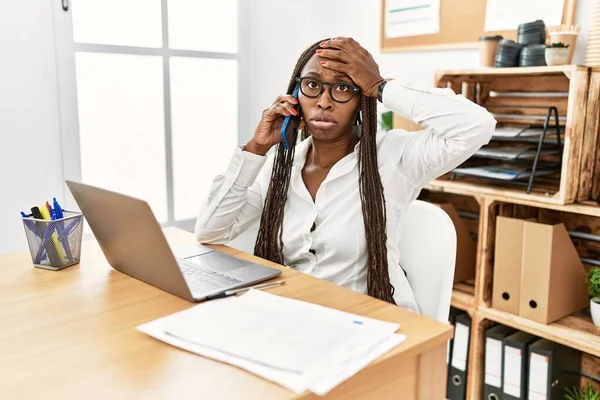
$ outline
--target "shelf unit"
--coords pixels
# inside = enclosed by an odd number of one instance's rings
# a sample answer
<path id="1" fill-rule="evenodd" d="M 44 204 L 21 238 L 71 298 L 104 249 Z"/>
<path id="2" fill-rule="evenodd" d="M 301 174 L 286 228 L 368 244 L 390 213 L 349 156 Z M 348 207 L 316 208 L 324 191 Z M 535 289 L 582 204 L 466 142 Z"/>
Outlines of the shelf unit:
<path id="1" fill-rule="evenodd" d="M 600 162 L 597 148 L 600 87 L 600 69 L 581 66 L 567 66 L 515 68 L 488 68 L 469 70 L 437 71 L 435 80 L 438 87 L 450 88 L 489 110 L 501 125 L 517 126 L 538 125 L 547 121 L 549 115 L 545 110 L 554 109 L 558 114 L 558 124 L 564 132 L 562 136 L 562 154 L 552 162 L 559 162 L 559 168 L 555 174 L 537 177 L 527 190 L 515 187 L 513 182 L 508 182 L 463 176 L 456 180 L 452 173 L 439 178 L 431 184 L 440 187 L 456 185 L 468 186 L 470 191 L 482 194 L 502 194 L 554 204 L 570 204 L 578 201 L 597 200 L 600 193 Z M 476 161 L 474 157 L 465 163 L 465 168 Z"/>
<path id="2" fill-rule="evenodd" d="M 568 346 L 597 357 L 600 357 L 600 328 L 594 326 L 589 316 L 582 313 L 578 315 L 570 315 L 554 323 L 547 325 L 538 323 L 519 316 L 491 308 L 481 306 L 478 310 L 480 316 L 488 320 L 506 325 L 561 344 Z"/>
<path id="3" fill-rule="evenodd" d="M 551 96 L 562 96 L 557 106 L 565 134 L 561 138 L 564 142 L 560 177 L 556 180 L 536 178 L 531 194 L 522 188 L 499 185 L 493 181 L 463 178 L 452 181 L 449 174 L 430 182 L 424 189 L 419 198 L 426 201 L 452 203 L 457 210 L 464 210 L 473 215 L 478 213 L 478 218 L 471 217 L 469 231 L 477 233 L 477 261 L 474 281 L 456 283 L 452 295 L 452 306 L 469 313 L 472 320 L 467 382 L 467 400 L 479 400 L 483 398 L 483 377 L 485 366 L 485 330 L 497 322 L 582 351 L 582 372 L 600 377 L 600 328 L 593 325 L 587 309 L 547 325 L 492 308 L 495 225 L 497 215 L 527 219 L 532 217 L 542 222 L 564 222 L 567 229 L 600 235 L 600 205 L 597 200 L 600 193 L 600 68 L 573 66 L 553 67 L 510 68 L 440 71 L 435 78 L 439 87 L 449 87 L 483 106 L 521 99 L 524 104 L 535 104 L 528 94 L 513 94 L 526 91 L 545 94 L 559 93 L 544 97 L 549 105 L 557 100 Z M 600 243 L 587 243 L 573 236 L 572 238 L 580 257 L 600 259 Z M 394 116 L 395 127 L 413 130 L 421 129 L 398 116 Z M 489 91 L 500 91 L 500 85 L 512 94 L 505 98 L 491 97 Z M 515 108 L 525 123 L 532 115 L 530 110 Z M 582 384 L 586 384 L 586 378 L 582 378 Z M 584 262 L 587 268 L 593 266 Z"/>
<path id="4" fill-rule="evenodd" d="M 487 195 L 477 197 L 481 211 L 477 222 L 479 231 L 477 263 L 475 281 L 456 283 L 453 290 L 451 304 L 455 308 L 467 312 L 472 318 L 467 384 L 467 400 L 483 400 L 483 383 L 485 336 L 485 330 L 495 323 L 500 323 L 573 348 L 583 352 L 582 371 L 595 376 L 600 376 L 600 328 L 593 325 L 588 310 L 584 310 L 547 325 L 530 320 L 517 315 L 492 308 L 494 243 L 496 216 L 501 215 L 522 218 L 535 218 L 545 223 L 562 221 L 569 230 L 580 229 L 588 233 L 600 235 L 600 206 L 573 204 L 569 205 L 547 204 L 527 200 Z M 469 203 L 465 199 L 474 198 L 472 193 L 459 193 L 437 192 L 428 187 L 421 195 L 422 200 L 439 202 L 445 196 L 459 208 Z M 586 244 L 574 237 L 574 243 L 581 257 L 590 257 L 590 253 L 600 252 L 600 243 Z M 587 382 L 582 377 L 582 384 Z"/>

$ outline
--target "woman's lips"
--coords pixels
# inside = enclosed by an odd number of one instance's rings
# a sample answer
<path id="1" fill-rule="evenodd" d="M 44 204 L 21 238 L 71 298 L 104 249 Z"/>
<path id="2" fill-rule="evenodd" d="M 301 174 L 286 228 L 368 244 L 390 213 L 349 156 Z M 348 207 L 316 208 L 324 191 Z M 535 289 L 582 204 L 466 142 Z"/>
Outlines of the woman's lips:
<path id="1" fill-rule="evenodd" d="M 332 121 L 314 120 L 312 122 L 311 120 L 311 124 L 314 128 L 323 129 L 330 129 L 334 127 L 337 123 Z"/>

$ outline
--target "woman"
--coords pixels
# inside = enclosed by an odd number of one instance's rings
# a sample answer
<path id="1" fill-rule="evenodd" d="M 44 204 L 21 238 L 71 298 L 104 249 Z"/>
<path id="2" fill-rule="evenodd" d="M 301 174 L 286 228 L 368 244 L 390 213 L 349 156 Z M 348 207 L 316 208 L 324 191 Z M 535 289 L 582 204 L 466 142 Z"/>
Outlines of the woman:
<path id="1" fill-rule="evenodd" d="M 255 247 L 256 255 L 417 312 L 418 308 L 411 288 L 399 264 L 398 242 L 402 215 L 426 183 L 462 163 L 490 139 L 495 128 L 495 121 L 486 110 L 447 89 L 424 89 L 397 81 L 383 79 L 371 54 L 350 38 L 334 38 L 313 45 L 302 54 L 293 73 L 286 95 L 279 96 L 264 112 L 251 140 L 242 148 L 237 148 L 226 173 L 216 178 L 196 224 L 196 238 L 203 243 L 227 243 L 260 218 L 260 227 Z M 376 102 L 378 98 L 389 109 L 425 127 L 424 131 L 413 133 L 398 130 L 377 134 Z M 290 116 L 288 142 L 294 144 L 299 128 L 308 138 L 287 150 L 281 142 L 280 130 L 284 116 Z M 279 145 L 273 157 L 264 156 L 274 145 Z M 291 96 L 297 84 L 301 89 L 297 100 Z"/>

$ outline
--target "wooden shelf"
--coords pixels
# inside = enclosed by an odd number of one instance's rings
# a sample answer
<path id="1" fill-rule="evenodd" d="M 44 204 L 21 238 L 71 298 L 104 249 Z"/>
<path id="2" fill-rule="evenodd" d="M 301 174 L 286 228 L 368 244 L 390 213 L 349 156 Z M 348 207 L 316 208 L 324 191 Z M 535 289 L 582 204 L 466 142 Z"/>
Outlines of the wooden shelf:
<path id="1" fill-rule="evenodd" d="M 574 315 L 568 316 L 552 324 L 546 325 L 515 315 L 502 311 L 481 306 L 477 312 L 483 318 L 515 328 L 529 333 L 567 346 L 595 356 L 600 358 L 600 329 L 593 324 L 590 318 L 584 315 Z"/>
<path id="2" fill-rule="evenodd" d="M 448 70 L 436 71 L 436 76 L 440 77 L 463 76 L 467 75 L 480 76 L 484 75 L 503 76 L 516 76 L 539 75 L 550 75 L 563 73 L 569 76 L 571 72 L 579 70 L 584 70 L 588 67 L 573 65 L 563 65 L 559 66 L 524 67 L 496 68 L 493 67 L 462 70 Z"/>
<path id="3" fill-rule="evenodd" d="M 562 205 L 555 199 L 551 197 L 533 193 L 529 195 L 522 190 L 512 189 L 503 189 L 465 182 L 436 179 L 425 186 L 425 189 L 433 191 L 474 196 L 488 196 L 494 200 L 510 202 L 516 204 L 526 205 L 560 211 L 586 215 L 600 217 L 600 205 L 590 201 L 566 205 Z"/>
<path id="4" fill-rule="evenodd" d="M 453 289 L 451 303 L 452 306 L 463 311 L 467 311 L 471 315 L 475 313 L 477 307 L 474 292 L 475 294 L 474 282 L 472 281 L 465 282 L 455 283 Z"/>
<path id="5" fill-rule="evenodd" d="M 456 308 L 460 310 L 465 311 L 470 313 L 474 312 L 475 308 L 476 308 L 474 295 L 464 292 L 460 290 L 454 289 L 452 293 L 452 297 L 451 302 L 452 307 Z"/>
<path id="6" fill-rule="evenodd" d="M 529 194 L 522 188 L 507 188 L 495 186 L 489 186 L 484 184 L 469 182 L 462 179 L 453 181 L 445 179 L 436 179 L 428 184 L 425 189 L 437 191 L 461 194 L 466 194 L 474 196 L 481 195 L 487 195 L 512 199 L 529 200 L 537 203 L 550 204 L 556 204 L 560 205 L 560 200 L 555 198 L 552 194 L 533 192 Z"/>

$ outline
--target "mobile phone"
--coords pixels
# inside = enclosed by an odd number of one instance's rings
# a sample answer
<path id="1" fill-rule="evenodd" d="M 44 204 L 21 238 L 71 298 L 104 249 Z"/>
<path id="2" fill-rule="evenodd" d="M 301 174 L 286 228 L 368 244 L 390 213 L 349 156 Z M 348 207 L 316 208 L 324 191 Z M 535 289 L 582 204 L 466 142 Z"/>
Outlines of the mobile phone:
<path id="1" fill-rule="evenodd" d="M 283 145 L 286 150 L 289 150 L 289 145 L 287 139 L 286 133 L 289 122 L 292 117 L 292 115 L 290 115 L 285 117 L 280 132 L 280 137 L 281 135 Z M 297 84 L 292 95 L 297 101 L 298 98 L 299 91 L 299 87 Z"/>

